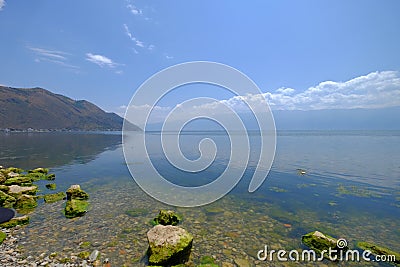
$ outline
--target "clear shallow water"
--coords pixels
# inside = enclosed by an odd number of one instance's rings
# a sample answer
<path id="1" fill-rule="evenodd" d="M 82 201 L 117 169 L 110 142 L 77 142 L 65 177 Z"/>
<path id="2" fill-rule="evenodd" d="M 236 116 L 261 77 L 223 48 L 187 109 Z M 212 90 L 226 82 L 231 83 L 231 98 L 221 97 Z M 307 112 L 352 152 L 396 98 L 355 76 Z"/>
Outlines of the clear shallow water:
<path id="1" fill-rule="evenodd" d="M 193 260 L 195 264 L 202 255 L 214 255 L 218 262 L 230 262 L 236 258 L 246 258 L 257 264 L 255 253 L 266 245 L 275 249 L 302 249 L 301 236 L 310 231 L 319 230 L 336 237 L 344 237 L 352 244 L 361 240 L 372 241 L 400 252 L 400 231 L 398 226 L 400 212 L 400 132 L 293 132 L 278 132 L 276 157 L 270 174 L 259 190 L 252 194 L 247 193 L 248 184 L 260 152 L 257 133 L 249 134 L 252 150 L 248 167 L 242 180 L 229 195 L 208 206 L 188 209 L 178 208 L 185 218 L 182 226 L 194 234 Z M 72 184 L 79 183 L 90 195 L 91 210 L 84 217 L 72 220 L 65 219 L 62 214 L 63 203 L 47 204 L 41 203 L 32 215 L 31 223 L 23 231 L 21 243 L 27 255 L 56 252 L 62 257 L 87 250 L 98 249 L 117 266 L 137 266 L 147 247 L 145 232 L 150 228 L 149 221 L 162 208 L 171 208 L 152 199 L 141 191 L 130 176 L 122 154 L 120 134 L 46 133 L 24 134 L 0 135 L 0 165 L 15 166 L 28 169 L 40 166 L 49 167 L 56 175 L 57 191 L 64 191 Z M 198 157 L 198 141 L 205 137 L 211 137 L 218 146 L 217 160 L 209 169 L 191 177 L 171 166 L 160 152 L 158 132 L 147 134 L 152 146 L 150 150 L 153 162 L 159 170 L 172 181 L 185 185 L 195 185 L 207 183 L 219 175 L 225 167 L 229 153 L 227 138 L 223 133 L 192 133 L 185 133 L 181 139 L 182 152 L 190 158 Z M 297 174 L 296 168 L 307 169 L 307 174 L 303 176 Z M 91 242 L 90 248 L 80 248 L 79 244 L 85 241 Z M 42 194 L 51 192 L 40 183 Z M 141 211 L 133 216 L 128 214 L 130 210 Z M 282 266 L 277 261 L 268 266 Z M 140 164 L 139 160 L 128 164 Z"/>

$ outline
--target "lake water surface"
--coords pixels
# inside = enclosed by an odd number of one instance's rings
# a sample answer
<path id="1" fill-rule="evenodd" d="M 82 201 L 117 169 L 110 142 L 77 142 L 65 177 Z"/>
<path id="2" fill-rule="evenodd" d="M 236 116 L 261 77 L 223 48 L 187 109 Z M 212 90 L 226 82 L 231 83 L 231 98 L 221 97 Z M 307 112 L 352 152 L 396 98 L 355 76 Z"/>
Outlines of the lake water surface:
<path id="1" fill-rule="evenodd" d="M 78 184 L 90 194 L 90 211 L 83 217 L 71 220 L 62 215 L 63 202 L 48 204 L 40 202 L 38 207 L 31 215 L 31 224 L 19 231 L 21 238 L 20 244 L 26 256 L 57 252 L 58 257 L 68 257 L 75 253 L 97 249 L 116 266 L 139 266 L 147 248 L 146 232 L 151 228 L 149 221 L 163 208 L 173 209 L 184 215 L 182 226 L 194 235 L 192 261 L 197 264 L 201 256 L 213 256 L 219 264 L 241 258 L 247 259 L 250 263 L 261 266 L 294 266 L 300 264 L 308 266 L 380 266 L 376 263 L 354 263 L 262 262 L 257 260 L 256 253 L 267 245 L 272 249 L 306 249 L 301 243 L 301 236 L 311 231 L 318 230 L 335 237 L 345 238 L 352 248 L 357 241 L 370 241 L 400 252 L 400 131 L 286 131 L 278 132 L 276 156 L 271 171 L 262 186 L 254 193 L 246 192 L 259 155 L 259 135 L 255 132 L 250 134 L 251 156 L 243 178 L 229 194 L 216 202 L 206 206 L 195 208 L 180 208 L 170 207 L 149 197 L 139 188 L 131 177 L 124 159 L 121 142 L 121 133 L 16 133 L 0 135 L 0 165 L 24 168 L 47 167 L 56 175 L 57 191 L 64 191 L 72 184 Z M 153 164 L 168 179 L 178 184 L 192 186 L 208 183 L 217 177 L 225 168 L 229 158 L 229 138 L 222 132 L 188 132 L 181 135 L 181 147 L 184 154 L 193 159 L 199 156 L 198 145 L 200 140 L 206 137 L 213 139 L 218 148 L 216 161 L 208 169 L 196 174 L 189 174 L 178 170 L 168 163 L 161 150 L 159 133 L 153 132 L 146 135 L 151 144 L 149 150 Z M 45 187 L 45 181 L 39 181 L 41 194 L 53 193 Z M 306 175 L 298 175 L 298 168 L 306 170 Z M 142 164 L 139 160 L 127 164 Z"/>

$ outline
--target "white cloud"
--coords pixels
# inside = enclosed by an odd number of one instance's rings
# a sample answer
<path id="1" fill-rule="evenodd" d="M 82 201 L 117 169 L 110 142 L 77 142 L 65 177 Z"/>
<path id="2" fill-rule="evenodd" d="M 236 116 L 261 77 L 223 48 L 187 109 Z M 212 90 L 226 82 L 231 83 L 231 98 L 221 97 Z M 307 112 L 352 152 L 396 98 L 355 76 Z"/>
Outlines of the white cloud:
<path id="1" fill-rule="evenodd" d="M 65 67 L 75 69 L 79 69 L 79 67 L 68 63 L 68 58 L 71 54 L 62 51 L 54 50 L 50 50 L 42 48 L 34 47 L 28 47 L 29 50 L 33 51 L 36 56 L 37 57 L 33 60 L 38 63 L 43 62 L 49 62 Z"/>
<path id="2" fill-rule="evenodd" d="M 290 88 L 281 88 L 272 93 L 270 92 L 263 94 L 273 109 L 286 110 L 308 110 L 331 109 L 377 108 L 382 108 L 396 106 L 400 106 L 400 73 L 396 71 L 384 71 L 380 72 L 375 72 L 343 82 L 325 81 L 302 92 L 295 94 L 295 90 Z"/>
<path id="3" fill-rule="evenodd" d="M 109 58 L 105 56 L 96 54 L 88 53 L 85 55 L 87 56 L 86 59 L 87 60 L 100 66 L 101 67 L 106 67 L 113 68 L 120 64 L 114 62 Z"/>
<path id="4" fill-rule="evenodd" d="M 6 4 L 6 1 L 4 0 L 0 0 L 0 12 Z"/>
<path id="5" fill-rule="evenodd" d="M 254 109 L 255 113 L 265 111 L 265 105 L 268 103 L 272 110 L 316 110 L 331 109 L 380 108 L 400 106 L 400 73 L 396 71 L 384 71 L 380 72 L 375 72 L 343 82 L 325 81 L 296 94 L 297 90 L 290 88 L 280 88 L 274 91 L 255 95 L 235 96 L 231 98 L 197 106 L 185 107 L 184 114 L 190 114 L 194 116 L 205 115 L 222 114 L 225 112 L 221 105 L 226 105 L 230 107 L 238 113 L 244 113 L 250 111 L 246 103 L 250 104 Z M 174 108 L 168 107 L 154 106 L 150 119 L 151 123 L 163 122 L 168 114 Z M 130 107 L 134 112 L 135 116 L 144 116 L 152 107 L 148 105 Z M 181 108 L 180 103 L 176 106 Z"/>

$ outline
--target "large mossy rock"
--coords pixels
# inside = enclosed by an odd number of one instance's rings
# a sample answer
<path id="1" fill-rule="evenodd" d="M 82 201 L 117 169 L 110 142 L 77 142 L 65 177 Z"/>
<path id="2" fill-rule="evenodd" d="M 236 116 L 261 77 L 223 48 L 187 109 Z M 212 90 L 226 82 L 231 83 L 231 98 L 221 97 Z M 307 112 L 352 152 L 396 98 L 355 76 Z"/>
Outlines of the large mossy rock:
<path id="1" fill-rule="evenodd" d="M 32 185 L 32 179 L 30 177 L 24 176 L 16 176 L 18 177 L 8 178 L 4 183 L 4 185 L 17 185 L 28 186 Z"/>
<path id="2" fill-rule="evenodd" d="M 155 225 L 160 224 L 165 226 L 166 225 L 171 225 L 175 226 L 182 220 L 181 216 L 174 212 L 175 211 L 167 210 L 160 210 L 160 211 L 156 218 L 155 217 L 152 223 Z"/>
<path id="3" fill-rule="evenodd" d="M 149 244 L 148 252 L 149 260 L 149 265 L 159 265 L 164 266 L 175 265 L 186 262 L 189 258 L 192 246 L 193 239 L 192 235 L 185 230 L 179 227 L 170 225 L 165 226 L 163 225 L 157 225 L 148 231 L 147 236 Z"/>
<path id="4" fill-rule="evenodd" d="M 30 212 L 34 210 L 37 206 L 38 205 L 35 197 L 30 195 L 23 194 L 17 198 L 16 202 L 14 205 L 14 206 L 18 211 L 19 212 L 25 214 Z"/>
<path id="5" fill-rule="evenodd" d="M 66 202 L 66 205 L 64 211 L 65 211 L 65 215 L 67 218 L 71 218 L 80 217 L 84 215 L 88 210 L 88 202 L 84 200 L 71 199 Z"/>
<path id="6" fill-rule="evenodd" d="M 385 255 L 386 257 L 390 255 L 394 255 L 395 257 L 395 261 L 393 261 L 397 264 L 400 264 L 400 253 L 395 252 L 389 249 L 372 243 L 366 242 L 359 242 L 358 241 L 357 246 L 363 250 L 367 250 L 371 251 L 372 254 L 376 256 L 377 255 Z"/>
<path id="7" fill-rule="evenodd" d="M 27 186 L 26 186 L 13 185 L 9 186 L 8 194 L 11 195 L 15 197 L 17 197 L 22 194 L 35 195 L 38 190 L 38 186 L 37 185 Z"/>
<path id="8" fill-rule="evenodd" d="M 80 188 L 80 185 L 71 185 L 69 189 L 66 191 L 67 199 L 68 200 L 74 199 L 81 200 L 87 200 L 89 197 L 89 195 L 84 191 Z"/>
<path id="9" fill-rule="evenodd" d="M 315 231 L 302 236 L 302 242 L 308 247 L 313 250 L 319 255 L 321 255 L 322 251 L 329 251 L 329 249 L 338 251 L 336 252 L 338 253 L 332 253 L 332 257 L 336 256 L 334 255 L 339 255 L 341 249 L 345 251 L 349 248 L 346 246 L 340 249 L 337 245 L 338 240 L 337 239 L 330 236 L 322 233 L 318 231 Z M 325 258 L 330 260 L 329 255 L 329 253 L 325 253 L 323 254 Z"/>
<path id="10" fill-rule="evenodd" d="M 89 196 L 86 192 L 81 189 L 79 185 L 71 185 L 69 189 L 66 192 L 66 196 L 67 200 L 66 205 L 64 211 L 66 217 L 69 218 L 81 217 L 82 216 L 88 211 L 88 204 L 87 200 Z"/>

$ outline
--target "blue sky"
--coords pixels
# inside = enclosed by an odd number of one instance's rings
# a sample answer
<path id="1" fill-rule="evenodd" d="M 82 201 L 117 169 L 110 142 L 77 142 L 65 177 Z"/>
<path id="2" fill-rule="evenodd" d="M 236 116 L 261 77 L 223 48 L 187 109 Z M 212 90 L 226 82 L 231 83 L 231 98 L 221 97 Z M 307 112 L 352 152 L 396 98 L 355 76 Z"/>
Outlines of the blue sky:
<path id="1" fill-rule="evenodd" d="M 164 68 L 179 63 L 197 60 L 215 61 L 230 65 L 248 75 L 260 87 L 272 108 L 297 110 L 343 108 L 379 108 L 389 106 L 400 106 L 400 1 L 395 0 L 379 1 L 362 0 L 356 1 L 178 1 L 135 1 L 131 0 L 99 1 L 69 1 L 47 0 L 40 1 L 0 0 L 0 14 L 1 58 L 0 84 L 16 87 L 40 87 L 77 99 L 85 99 L 94 103 L 107 111 L 122 113 L 134 92 L 147 78 Z M 178 102 L 200 94 L 210 94 L 219 99 L 234 103 L 235 98 L 223 91 L 211 87 L 193 88 L 166 98 L 162 105 L 172 107 Z"/>

